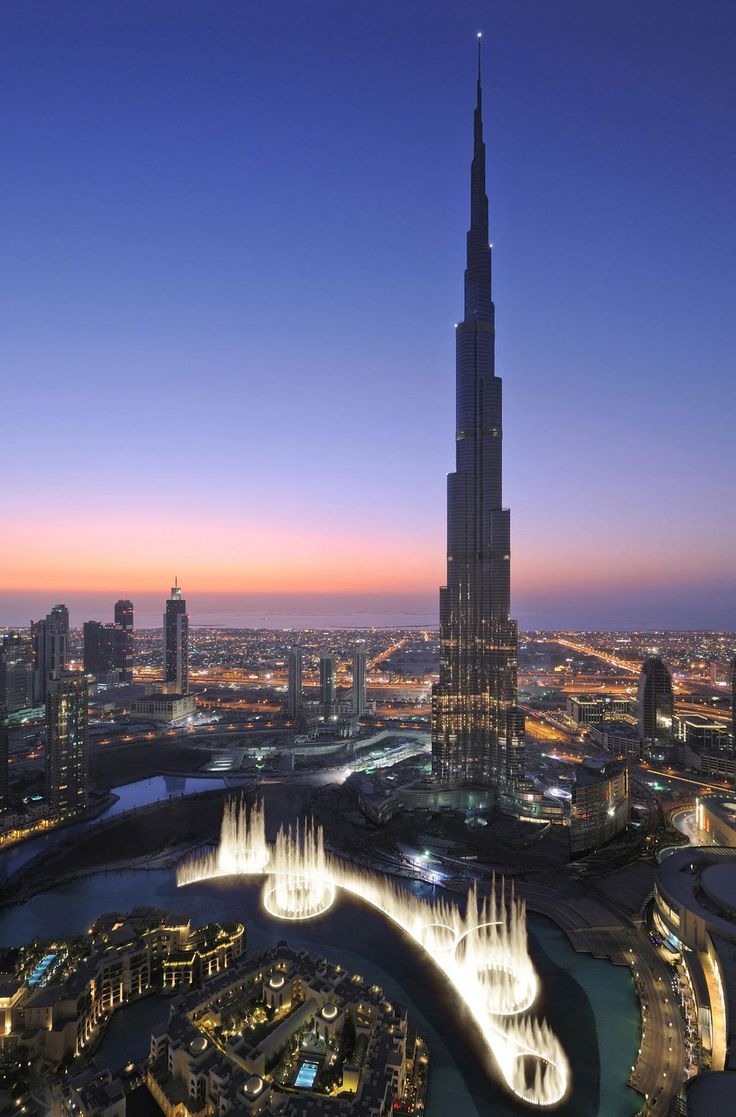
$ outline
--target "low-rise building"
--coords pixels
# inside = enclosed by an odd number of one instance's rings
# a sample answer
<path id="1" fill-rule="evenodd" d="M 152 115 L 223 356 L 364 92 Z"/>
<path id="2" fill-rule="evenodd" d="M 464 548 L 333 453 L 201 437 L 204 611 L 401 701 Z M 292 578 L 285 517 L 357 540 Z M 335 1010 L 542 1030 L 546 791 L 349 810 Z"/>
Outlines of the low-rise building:
<path id="1" fill-rule="evenodd" d="M 147 696 L 135 698 L 131 701 L 130 708 L 131 716 L 138 717 L 153 722 L 178 722 L 193 716 L 196 710 L 196 697 L 191 694 L 170 694 L 158 693 Z"/>
<path id="2" fill-rule="evenodd" d="M 570 826 L 570 845 L 572 855 L 578 855 L 596 849 L 610 841 L 627 827 L 630 815 L 630 776 L 628 763 L 624 761 L 613 761 L 601 766 L 593 766 L 584 761 L 576 770 L 576 779 L 571 791 Z"/>
<path id="3" fill-rule="evenodd" d="M 736 1071 L 736 1045 L 732 1042 L 736 1031 L 736 850 L 732 848 L 699 846 L 675 851 L 664 857 L 659 866 L 655 890 L 653 921 L 669 948 L 678 955 L 682 966 L 686 969 L 695 1000 L 700 1048 L 698 1063 L 715 1071 Z"/>
<path id="4" fill-rule="evenodd" d="M 152 1032 L 146 1084 L 165 1117 L 202 1117 L 206 1114 L 281 1114 L 287 1117 L 306 1115 L 380 1117 L 423 1100 L 428 1058 L 423 1042 L 411 1028 L 405 1011 L 387 1000 L 378 986 L 367 986 L 361 978 L 282 942 L 274 949 L 240 963 L 202 987 L 179 997 L 172 1005 L 170 1020 Z"/>
<path id="5" fill-rule="evenodd" d="M 136 909 L 127 914 L 113 913 L 101 917 L 89 931 L 90 944 L 72 965 L 65 944 L 53 944 L 32 971 L 16 975 L 12 987 L 8 984 L 4 998 L 0 987 L 0 1019 L 4 1020 L 3 1050 L 9 1051 L 22 1041 L 36 1058 L 56 1066 L 69 1056 L 77 1057 L 90 1049 L 116 1008 L 152 992 L 187 983 L 192 985 L 229 966 L 245 949 L 245 926 L 209 924 L 200 930 L 191 930 L 190 919 L 149 907 Z M 173 970 L 178 975 L 175 981 L 166 976 Z M 182 957 L 189 959 L 186 967 L 178 964 Z"/>
<path id="6" fill-rule="evenodd" d="M 588 731 L 592 742 L 603 748 L 613 756 L 637 759 L 641 756 L 641 741 L 637 727 L 632 723 L 614 720 L 591 724 Z"/>

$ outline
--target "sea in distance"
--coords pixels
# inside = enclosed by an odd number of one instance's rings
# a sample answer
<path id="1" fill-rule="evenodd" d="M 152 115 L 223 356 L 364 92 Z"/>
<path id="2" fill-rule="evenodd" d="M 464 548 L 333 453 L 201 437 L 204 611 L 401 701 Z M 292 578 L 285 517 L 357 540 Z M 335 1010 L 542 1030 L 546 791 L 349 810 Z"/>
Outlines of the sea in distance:
<path id="1" fill-rule="evenodd" d="M 186 581 L 181 579 L 191 625 L 223 628 L 290 629 L 343 629 L 433 627 L 438 625 L 438 593 L 396 594 L 283 593 L 275 594 L 234 594 L 189 592 Z M 115 597 L 130 597 L 134 602 L 136 628 L 161 628 L 165 600 L 169 595 L 169 586 L 163 586 L 160 593 L 128 593 L 123 588 L 117 596 L 107 592 L 66 592 L 61 589 L 40 592 L 0 591 L 0 626 L 28 627 L 30 620 L 45 616 L 53 604 L 61 602 L 69 606 L 71 626 L 78 627 L 87 620 L 110 621 Z"/>
<path id="2" fill-rule="evenodd" d="M 706 586 L 606 586 L 589 589 L 579 585 L 532 591 L 516 586 L 511 610 L 522 631 L 590 631 L 671 630 L 736 631 L 736 582 Z M 328 593 L 281 592 L 277 593 L 227 593 L 200 592 L 181 575 L 180 579 L 192 626 L 286 630 L 300 629 L 437 628 L 439 595 L 436 588 L 420 592 Z M 113 591 L 67 591 L 60 587 L 29 591 L 0 589 L 0 627 L 27 627 L 31 620 L 45 616 L 53 604 L 61 602 L 69 606 L 71 627 L 79 627 L 87 620 L 110 621 L 114 601 L 121 596 L 134 602 L 136 628 L 162 628 L 162 613 L 172 580 L 156 591 L 136 592 L 123 585 Z"/>

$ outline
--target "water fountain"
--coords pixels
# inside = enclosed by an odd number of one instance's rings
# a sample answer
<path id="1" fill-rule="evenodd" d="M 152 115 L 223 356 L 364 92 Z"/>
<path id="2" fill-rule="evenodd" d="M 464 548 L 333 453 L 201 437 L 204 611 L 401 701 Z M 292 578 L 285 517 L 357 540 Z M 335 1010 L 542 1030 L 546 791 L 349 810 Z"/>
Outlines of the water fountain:
<path id="1" fill-rule="evenodd" d="M 525 903 L 503 881 L 492 880 L 488 898 L 479 897 L 476 887 L 470 887 L 464 912 L 455 904 L 441 897 L 424 901 L 382 874 L 361 868 L 326 852 L 322 828 L 309 820 L 299 827 L 280 830 L 272 850 L 266 842 L 263 803 L 256 803 L 249 811 L 242 799 L 226 803 L 219 847 L 184 859 L 176 872 L 179 886 L 219 876 L 267 874 L 263 892 L 264 907 L 274 918 L 297 921 L 315 918 L 330 909 L 339 887 L 379 910 L 434 960 L 475 1020 L 486 1043 L 491 1061 L 510 1090 L 530 1106 L 555 1106 L 566 1096 L 570 1085 L 570 1070 L 563 1048 L 547 1023 L 528 1014 L 539 992 L 539 981 L 528 952 Z"/>

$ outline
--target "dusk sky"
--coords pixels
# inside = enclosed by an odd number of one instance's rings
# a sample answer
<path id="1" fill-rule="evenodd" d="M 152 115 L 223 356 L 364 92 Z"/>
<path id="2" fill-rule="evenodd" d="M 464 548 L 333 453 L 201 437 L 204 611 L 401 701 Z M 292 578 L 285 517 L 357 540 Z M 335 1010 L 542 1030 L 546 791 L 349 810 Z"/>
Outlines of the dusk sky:
<path id="1" fill-rule="evenodd" d="M 110 2 L 7 0 L 1 7 L 0 342 L 3 500 L 0 522 L 0 625 L 84 590 L 102 599 L 165 593 L 178 573 L 196 621 L 196 595 L 337 593 L 434 602 L 444 571 L 446 476 L 454 461 L 454 322 L 461 317 L 469 187 L 476 30 L 484 30 L 484 80 L 499 375 L 504 379 L 505 499 L 512 509 L 514 611 L 524 625 L 736 628 L 736 280 L 735 5 L 731 2 L 534 0 L 464 3 L 459 0 Z"/>

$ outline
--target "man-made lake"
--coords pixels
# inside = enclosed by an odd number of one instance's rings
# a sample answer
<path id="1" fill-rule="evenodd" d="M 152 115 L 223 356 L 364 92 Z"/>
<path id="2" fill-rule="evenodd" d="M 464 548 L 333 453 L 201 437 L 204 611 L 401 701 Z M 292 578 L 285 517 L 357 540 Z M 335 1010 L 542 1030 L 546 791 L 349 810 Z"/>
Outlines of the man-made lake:
<path id="1" fill-rule="evenodd" d="M 381 985 L 388 995 L 406 1006 L 429 1045 L 432 1059 L 427 1117 L 461 1113 L 466 1117 L 505 1117 L 530 1111 L 513 1100 L 485 1066 L 457 999 L 431 962 L 378 913 L 353 897 L 340 896 L 332 910 L 312 923 L 284 924 L 269 917 L 261 908 L 259 883 L 231 879 L 177 889 L 172 871 L 131 871 L 104 873 L 59 885 L 18 906 L 0 911 L 0 944 L 14 944 L 83 932 L 104 911 L 125 911 L 141 903 L 188 913 L 195 925 L 214 920 L 240 919 L 246 923 L 248 954 L 273 945 L 280 939 L 329 957 Z M 570 1099 L 554 1112 L 561 1117 L 633 1117 L 642 1101 L 626 1084 L 641 1038 L 639 1008 L 628 970 L 575 952 L 563 932 L 545 917 L 529 916 L 530 948 L 542 981 L 543 995 L 537 1007 L 560 1036 L 572 1065 L 573 1089 Z M 99 1050 L 99 1059 L 114 1068 L 146 1054 L 148 1029 L 158 1020 L 166 1018 L 168 1007 L 165 998 L 151 998 L 122 1010 L 110 1025 Z"/>

